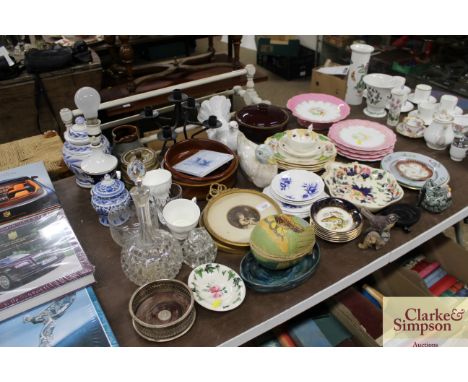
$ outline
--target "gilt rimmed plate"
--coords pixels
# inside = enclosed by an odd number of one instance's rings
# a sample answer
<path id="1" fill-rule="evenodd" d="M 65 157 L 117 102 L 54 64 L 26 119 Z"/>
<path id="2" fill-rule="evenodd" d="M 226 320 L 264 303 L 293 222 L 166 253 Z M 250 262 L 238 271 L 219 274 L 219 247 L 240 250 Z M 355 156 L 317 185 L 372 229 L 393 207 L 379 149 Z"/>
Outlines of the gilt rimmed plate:
<path id="1" fill-rule="evenodd" d="M 241 261 L 240 268 L 240 275 L 248 287 L 258 292 L 268 293 L 271 292 L 280 292 L 292 289 L 309 279 L 315 271 L 320 259 L 320 250 L 319 246 L 316 242 L 311 253 L 305 256 L 300 262 L 289 268 L 282 270 L 271 270 L 260 265 L 255 259 L 252 253 L 248 252 Z"/>
<path id="2" fill-rule="evenodd" d="M 308 93 L 295 96 L 288 100 L 287 107 L 292 112 L 294 116 L 304 121 L 314 123 L 330 123 L 339 121 L 344 119 L 350 114 L 350 107 L 346 102 L 336 97 L 330 95 L 318 93 Z"/>
<path id="3" fill-rule="evenodd" d="M 222 312 L 234 309 L 242 303 L 245 297 L 246 291 L 245 285 L 241 277 L 234 271 L 228 267 L 217 263 L 207 263 L 194 268 L 190 274 L 188 280 L 188 284 L 193 293 L 195 301 L 206 309 Z"/>
<path id="4" fill-rule="evenodd" d="M 277 203 L 270 197 L 258 191 L 247 189 L 231 189 L 221 193 L 210 200 L 204 210 L 203 217 L 203 223 L 205 227 L 214 238 L 218 241 L 232 246 L 243 247 L 248 247 L 251 233 L 256 224 L 265 217 L 274 214 L 281 213 L 281 209 Z"/>
<path id="5" fill-rule="evenodd" d="M 403 196 L 404 192 L 394 177 L 391 173 L 381 169 L 376 169 L 357 162 L 347 163 L 334 162 L 328 164 L 325 172 L 322 176 L 331 196 L 342 198 L 349 201 L 358 207 L 364 207 L 373 212 L 377 211 L 400 200 Z"/>
<path id="6" fill-rule="evenodd" d="M 310 215 L 315 224 L 320 227 L 320 229 L 326 232 L 344 234 L 354 230 L 363 224 L 363 220 L 362 215 L 356 206 L 347 200 L 341 198 L 329 197 L 318 201 L 313 204 L 310 209 Z"/>
<path id="7" fill-rule="evenodd" d="M 392 147 L 396 141 L 396 136 L 394 132 L 385 126 L 378 123 L 366 120 L 352 119 L 333 124 L 330 129 L 328 136 L 335 144 L 352 149 L 363 151 L 381 151 Z"/>
<path id="8" fill-rule="evenodd" d="M 446 167 L 436 160 L 422 154 L 410 152 L 395 152 L 388 155 L 382 159 L 381 166 L 382 168 L 392 174 L 400 184 L 406 187 L 414 189 L 421 189 L 426 181 L 431 178 L 435 180 L 437 183 L 444 184 L 450 180 L 450 176 Z M 401 163 L 412 163 L 412 166 L 407 166 L 406 173 L 402 172 Z M 417 168 L 421 169 L 421 174 L 417 173 Z M 428 177 L 430 171 L 432 171 L 432 175 Z M 422 180 L 417 180 L 418 176 Z M 400 163 L 400 169 L 397 167 Z"/>
<path id="9" fill-rule="evenodd" d="M 271 188 L 274 194 L 279 196 L 283 200 L 294 202 L 306 202 L 312 200 L 322 193 L 324 189 L 324 184 L 321 177 L 310 171 L 300 170 L 288 170 L 276 175 L 271 182 Z"/>

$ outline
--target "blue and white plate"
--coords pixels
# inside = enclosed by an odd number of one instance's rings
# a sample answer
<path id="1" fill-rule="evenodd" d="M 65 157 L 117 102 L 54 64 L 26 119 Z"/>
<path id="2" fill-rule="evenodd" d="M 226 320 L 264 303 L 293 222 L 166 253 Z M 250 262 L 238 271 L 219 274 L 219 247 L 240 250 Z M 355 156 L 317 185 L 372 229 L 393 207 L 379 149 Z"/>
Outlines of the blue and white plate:
<path id="1" fill-rule="evenodd" d="M 324 189 L 324 183 L 320 176 L 310 171 L 302 170 L 289 170 L 276 175 L 271 184 L 272 192 L 278 196 L 280 200 L 284 201 L 291 204 L 306 204 L 320 195 Z"/>

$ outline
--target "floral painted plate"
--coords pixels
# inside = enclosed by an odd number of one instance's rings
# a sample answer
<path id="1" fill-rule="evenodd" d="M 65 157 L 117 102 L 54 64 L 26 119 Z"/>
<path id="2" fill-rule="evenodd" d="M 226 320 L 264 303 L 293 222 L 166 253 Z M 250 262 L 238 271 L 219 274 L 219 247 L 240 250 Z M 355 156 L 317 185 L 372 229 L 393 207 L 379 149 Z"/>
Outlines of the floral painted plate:
<path id="1" fill-rule="evenodd" d="M 287 107 L 292 112 L 294 116 L 303 121 L 314 123 L 330 123 L 339 121 L 344 119 L 350 114 L 350 107 L 346 102 L 336 97 L 330 95 L 318 93 L 308 93 L 295 96 L 288 100 Z"/>
<path id="2" fill-rule="evenodd" d="M 342 198 L 349 201 L 359 207 L 364 207 L 372 212 L 376 212 L 385 207 L 398 201 L 403 197 L 404 193 L 402 189 L 393 175 L 385 170 L 377 169 L 356 162 L 348 163 L 333 162 L 328 164 L 325 172 L 322 176 L 331 196 Z"/>
<path id="3" fill-rule="evenodd" d="M 365 120 L 353 119 L 333 124 L 330 129 L 328 136 L 335 144 L 346 147 L 350 149 L 356 149 L 362 151 L 381 151 L 392 147 L 396 141 L 396 136 L 394 132 L 385 126 L 378 123 Z"/>
<path id="4" fill-rule="evenodd" d="M 231 269 L 221 264 L 213 263 L 207 263 L 194 268 L 188 278 L 188 284 L 194 295 L 195 301 L 207 309 L 222 312 L 234 309 L 242 303 L 245 297 L 246 291 L 245 284 L 239 275 Z"/>
<path id="5" fill-rule="evenodd" d="M 260 265 L 255 259 L 251 252 L 247 253 L 241 261 L 240 270 L 240 275 L 248 287 L 258 292 L 268 293 L 271 292 L 280 292 L 292 289 L 298 286 L 312 276 L 316 269 L 320 259 L 320 249 L 318 244 L 316 243 L 311 253 L 307 255 L 297 264 L 289 268 L 282 270 L 271 270 Z"/>
<path id="6" fill-rule="evenodd" d="M 276 175 L 271 182 L 271 188 L 274 194 L 278 195 L 282 199 L 294 202 L 306 202 L 315 198 L 324 191 L 324 184 L 321 178 L 313 172 L 302 170 L 288 170 Z"/>
<path id="7" fill-rule="evenodd" d="M 441 163 L 434 159 L 418 153 L 408 152 L 395 152 L 384 157 L 381 163 L 381 168 L 392 174 L 401 185 L 413 189 L 421 189 L 426 181 L 431 178 L 441 184 L 445 184 L 451 179 L 448 170 Z"/>

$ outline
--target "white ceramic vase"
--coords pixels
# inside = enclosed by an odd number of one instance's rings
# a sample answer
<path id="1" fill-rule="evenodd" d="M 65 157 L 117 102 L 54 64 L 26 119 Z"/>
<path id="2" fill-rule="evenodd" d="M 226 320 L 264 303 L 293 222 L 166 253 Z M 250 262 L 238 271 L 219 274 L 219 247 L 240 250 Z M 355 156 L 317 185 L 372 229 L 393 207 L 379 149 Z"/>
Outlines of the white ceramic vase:
<path id="1" fill-rule="evenodd" d="M 365 44 L 351 44 L 351 50 L 352 50 L 350 67 L 348 72 L 347 85 L 345 100 L 349 105 L 360 105 L 362 102 L 363 92 L 365 88 L 363 78 L 367 73 L 369 63 L 371 54 L 374 50 L 372 46 Z"/>
<path id="2" fill-rule="evenodd" d="M 379 73 L 364 75 L 363 80 L 366 86 L 367 92 L 367 106 L 363 111 L 367 116 L 375 118 L 382 118 L 386 116 L 385 107 L 390 100 L 391 90 L 397 86 L 399 81 L 392 76 Z"/>

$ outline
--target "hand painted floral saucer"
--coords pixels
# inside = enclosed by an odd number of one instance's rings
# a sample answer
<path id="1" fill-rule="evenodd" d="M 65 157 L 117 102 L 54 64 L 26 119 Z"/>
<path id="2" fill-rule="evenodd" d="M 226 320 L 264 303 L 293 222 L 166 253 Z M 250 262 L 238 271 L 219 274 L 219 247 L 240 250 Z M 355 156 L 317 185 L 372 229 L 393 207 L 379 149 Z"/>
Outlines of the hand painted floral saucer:
<path id="1" fill-rule="evenodd" d="M 298 118 L 299 122 L 307 122 L 320 124 L 336 122 L 344 119 L 350 114 L 350 107 L 346 102 L 336 97 L 330 95 L 318 93 L 308 93 L 295 96 L 288 100 L 287 104 L 287 108 L 292 111 L 293 115 Z"/>
<path id="2" fill-rule="evenodd" d="M 315 271 L 320 259 L 320 249 L 318 244 L 316 243 L 311 253 L 307 255 L 297 264 L 290 268 L 282 270 L 272 270 L 264 267 L 258 263 L 250 251 L 242 260 L 240 266 L 240 275 L 248 287 L 258 292 L 268 293 L 271 292 L 280 292 L 292 289 L 309 279 Z"/>
<path id="3" fill-rule="evenodd" d="M 277 175 L 271 182 L 271 188 L 274 193 L 284 200 L 292 202 L 307 202 L 317 197 L 324 189 L 324 184 L 321 178 L 313 172 L 302 170 L 288 170 Z"/>
<path id="4" fill-rule="evenodd" d="M 373 212 L 377 211 L 400 200 L 404 194 L 402 189 L 392 174 L 384 170 L 376 169 L 356 162 L 348 163 L 333 162 L 328 165 L 325 172 L 322 176 L 331 196 L 342 198 L 349 201 L 359 207 L 364 207 Z"/>
<path id="5" fill-rule="evenodd" d="M 193 293 L 196 302 L 207 309 L 222 312 L 234 309 L 242 303 L 245 297 L 246 291 L 244 282 L 236 272 L 229 268 L 221 264 L 213 263 L 207 263 L 194 268 L 190 274 L 188 280 L 188 284 Z"/>

